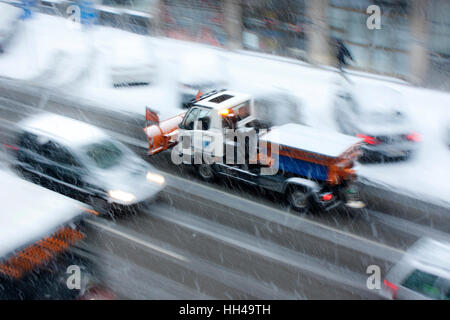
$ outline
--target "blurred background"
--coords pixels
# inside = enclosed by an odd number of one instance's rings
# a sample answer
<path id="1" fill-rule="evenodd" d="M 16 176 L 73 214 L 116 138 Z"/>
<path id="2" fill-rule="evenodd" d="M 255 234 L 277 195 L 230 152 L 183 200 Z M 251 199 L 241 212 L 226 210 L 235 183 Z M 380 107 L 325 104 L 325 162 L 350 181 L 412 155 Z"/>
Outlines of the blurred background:
<path id="1" fill-rule="evenodd" d="M 138 33 L 159 35 L 233 49 L 243 49 L 296 58 L 321 64 L 334 65 L 334 57 L 328 41 L 333 36 L 343 41 L 355 57 L 354 69 L 401 78 L 420 85 L 448 90 L 450 48 L 448 38 L 450 34 L 449 18 L 450 12 L 450 2 L 443 0 L 360 0 L 319 0 L 315 1 L 299 0 L 244 0 L 99 0 L 92 3 L 83 0 L 85 6 L 93 6 L 97 11 L 96 23 L 114 26 Z M 73 2 L 60 0 L 45 1 L 36 1 L 39 10 L 57 15 L 65 15 L 67 7 Z M 367 9 L 371 5 L 377 5 L 381 8 L 382 18 L 382 28 L 376 32 L 364 27 L 368 18 Z"/>

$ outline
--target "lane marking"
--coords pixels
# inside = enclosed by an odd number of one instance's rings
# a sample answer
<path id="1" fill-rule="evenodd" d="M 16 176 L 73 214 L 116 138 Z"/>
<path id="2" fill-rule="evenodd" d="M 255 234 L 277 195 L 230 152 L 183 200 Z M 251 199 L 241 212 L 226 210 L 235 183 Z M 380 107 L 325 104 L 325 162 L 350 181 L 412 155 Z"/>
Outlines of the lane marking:
<path id="1" fill-rule="evenodd" d="M 279 263 L 314 274 L 315 276 L 336 282 L 342 285 L 346 285 L 363 291 L 367 291 L 365 284 L 366 276 L 342 266 L 332 264 L 331 262 L 326 262 L 325 266 L 319 262 L 323 262 L 318 258 L 304 253 L 300 253 L 273 243 L 267 240 L 261 240 L 256 244 L 251 243 L 250 238 L 243 240 L 242 237 L 247 235 L 239 231 L 231 230 L 225 230 L 231 228 L 226 226 L 223 230 L 217 226 L 206 226 L 204 222 L 196 218 L 185 218 L 177 219 L 173 217 L 173 213 L 165 212 L 166 208 L 160 207 L 158 217 L 163 220 L 167 221 L 211 238 L 221 241 L 229 246 L 248 251 L 255 255 L 274 260 Z M 149 216 L 154 213 L 146 211 Z M 267 250 L 266 246 L 271 246 L 270 250 Z M 239 234 L 240 240 L 235 239 Z M 330 270 L 327 266 L 334 268 Z M 353 281 L 357 279 L 362 281 Z"/>
<path id="2" fill-rule="evenodd" d="M 89 219 L 85 219 L 86 222 L 95 226 L 99 228 L 107 231 L 123 238 L 138 244 L 153 250 L 169 256 L 175 259 L 180 260 L 184 262 L 191 262 L 188 258 L 176 253 L 165 249 L 160 247 L 138 238 L 124 232 L 120 231 L 105 224 L 93 221 Z"/>
<path id="3" fill-rule="evenodd" d="M 277 208 L 272 207 L 244 198 L 242 198 L 233 194 L 205 185 L 199 183 L 191 180 L 183 179 L 172 174 L 166 172 L 165 174 L 176 180 L 185 180 L 189 182 L 200 187 L 216 192 L 220 193 L 226 196 L 229 196 L 235 199 L 246 202 L 254 206 L 258 206 L 263 208 L 267 210 L 271 210 L 283 215 L 291 219 L 295 219 L 299 221 L 299 222 L 308 223 L 332 232 L 352 238 L 358 241 L 362 241 L 382 248 L 388 250 L 395 252 L 399 254 L 404 254 L 406 251 L 377 242 L 352 233 L 351 233 L 322 224 L 318 222 L 301 217 L 285 212 Z"/>

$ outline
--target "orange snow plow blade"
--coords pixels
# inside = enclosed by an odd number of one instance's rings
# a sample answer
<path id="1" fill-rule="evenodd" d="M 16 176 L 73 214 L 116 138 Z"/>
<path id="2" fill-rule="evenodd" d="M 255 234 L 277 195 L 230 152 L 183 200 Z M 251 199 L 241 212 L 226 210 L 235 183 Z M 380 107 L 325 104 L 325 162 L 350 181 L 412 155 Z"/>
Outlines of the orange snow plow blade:
<path id="1" fill-rule="evenodd" d="M 185 113 L 184 113 L 168 119 L 161 122 L 157 125 L 152 125 L 145 128 L 144 131 L 148 137 L 149 147 L 148 155 L 153 155 L 168 149 L 174 146 L 177 142 L 178 125 L 181 123 L 184 117 Z"/>

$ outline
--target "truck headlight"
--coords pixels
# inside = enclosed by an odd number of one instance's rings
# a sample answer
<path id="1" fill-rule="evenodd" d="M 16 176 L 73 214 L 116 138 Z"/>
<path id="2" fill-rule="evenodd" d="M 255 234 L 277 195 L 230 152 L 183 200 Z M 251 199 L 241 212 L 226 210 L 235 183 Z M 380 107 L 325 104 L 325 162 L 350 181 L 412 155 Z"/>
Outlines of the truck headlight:
<path id="1" fill-rule="evenodd" d="M 165 183 L 165 178 L 161 175 L 155 173 L 149 172 L 148 172 L 146 176 L 147 181 L 159 184 L 161 185 Z"/>
<path id="2" fill-rule="evenodd" d="M 117 200 L 123 202 L 130 202 L 134 200 L 135 198 L 135 196 L 133 194 L 126 192 L 118 190 L 112 190 L 108 192 L 108 194 L 112 199 Z"/>

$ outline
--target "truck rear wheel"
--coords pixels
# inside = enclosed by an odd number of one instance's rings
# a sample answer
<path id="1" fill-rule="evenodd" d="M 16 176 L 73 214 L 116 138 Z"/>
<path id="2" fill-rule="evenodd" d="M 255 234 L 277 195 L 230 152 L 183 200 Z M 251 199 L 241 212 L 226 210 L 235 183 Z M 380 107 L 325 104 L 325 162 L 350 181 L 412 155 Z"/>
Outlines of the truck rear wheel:
<path id="1" fill-rule="evenodd" d="M 303 188 L 297 187 L 293 186 L 295 187 L 290 187 L 287 194 L 287 198 L 289 202 L 289 203 L 293 209 L 300 213 L 305 213 L 309 212 L 310 208 L 310 203 L 309 198 L 307 193 Z"/>
<path id="2" fill-rule="evenodd" d="M 200 177 L 205 181 L 210 182 L 214 180 L 215 176 L 214 172 L 211 166 L 212 165 L 202 164 L 197 166 L 197 171 Z"/>

